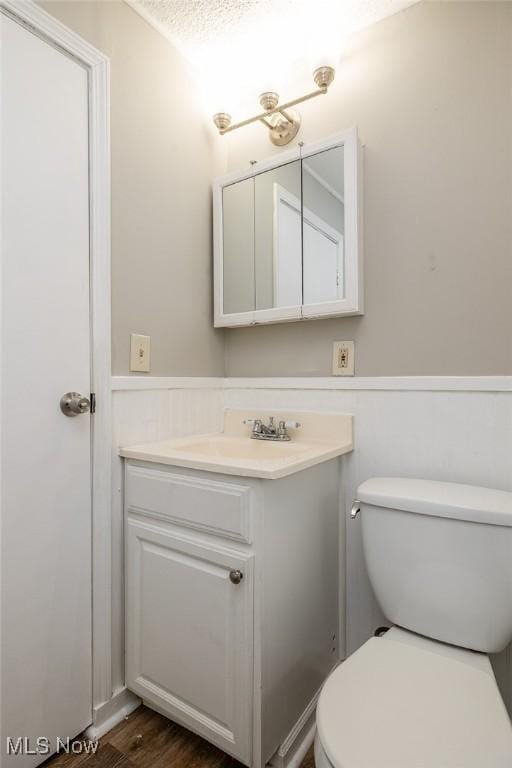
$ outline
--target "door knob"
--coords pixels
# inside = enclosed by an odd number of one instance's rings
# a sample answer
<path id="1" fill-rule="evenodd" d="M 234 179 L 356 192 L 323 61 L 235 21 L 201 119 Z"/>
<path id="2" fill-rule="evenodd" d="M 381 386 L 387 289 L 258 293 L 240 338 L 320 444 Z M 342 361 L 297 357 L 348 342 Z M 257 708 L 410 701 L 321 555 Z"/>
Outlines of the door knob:
<path id="1" fill-rule="evenodd" d="M 73 417 L 90 411 L 91 404 L 89 398 L 86 397 L 76 392 L 68 392 L 61 397 L 60 404 L 61 411 L 67 416 Z"/>
<path id="2" fill-rule="evenodd" d="M 242 571 L 235 569 L 231 569 L 229 575 L 230 581 L 234 584 L 238 584 L 242 581 L 243 577 L 243 572 L 240 572 Z"/>

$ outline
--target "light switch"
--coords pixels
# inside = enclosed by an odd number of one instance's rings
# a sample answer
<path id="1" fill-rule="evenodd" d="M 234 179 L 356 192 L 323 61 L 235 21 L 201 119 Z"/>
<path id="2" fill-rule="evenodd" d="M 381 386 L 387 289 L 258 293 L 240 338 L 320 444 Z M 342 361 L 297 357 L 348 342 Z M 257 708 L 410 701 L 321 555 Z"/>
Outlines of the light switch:
<path id="1" fill-rule="evenodd" d="M 140 372 L 150 372 L 150 337 L 145 335 L 135 334 L 131 334 L 130 361 L 130 370 Z"/>
<path id="2" fill-rule="evenodd" d="M 333 344 L 332 371 L 332 375 L 337 375 L 354 376 L 355 367 L 354 365 L 355 349 L 353 341 L 335 341 Z"/>

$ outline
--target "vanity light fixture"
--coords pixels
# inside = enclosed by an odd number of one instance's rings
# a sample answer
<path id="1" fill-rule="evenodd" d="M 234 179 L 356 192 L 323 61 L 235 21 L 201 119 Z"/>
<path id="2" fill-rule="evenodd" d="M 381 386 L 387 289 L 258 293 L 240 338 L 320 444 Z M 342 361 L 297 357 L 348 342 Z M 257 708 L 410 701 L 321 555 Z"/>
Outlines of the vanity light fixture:
<path id="1" fill-rule="evenodd" d="M 332 66 L 321 66 L 313 71 L 313 78 L 318 89 L 280 105 L 278 93 L 272 92 L 265 92 L 260 95 L 259 102 L 264 111 L 250 118 L 234 124 L 231 123 L 231 117 L 228 113 L 222 112 L 216 113 L 212 118 L 221 135 L 258 121 L 262 122 L 269 130 L 269 137 L 271 142 L 278 146 L 286 145 L 297 135 L 301 122 L 300 114 L 292 108 L 300 103 L 326 93 L 334 79 L 335 71 Z"/>

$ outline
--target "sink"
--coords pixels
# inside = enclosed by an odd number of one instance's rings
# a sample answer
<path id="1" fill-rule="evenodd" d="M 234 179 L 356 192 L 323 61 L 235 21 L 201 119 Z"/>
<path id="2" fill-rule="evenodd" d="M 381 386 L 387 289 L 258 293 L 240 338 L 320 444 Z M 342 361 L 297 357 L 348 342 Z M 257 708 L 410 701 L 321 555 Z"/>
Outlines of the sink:
<path id="1" fill-rule="evenodd" d="M 175 441 L 174 445 L 179 450 L 193 454 L 199 454 L 203 456 L 219 457 L 237 460 L 241 459 L 274 460 L 283 460 L 300 455 L 310 448 L 307 443 L 278 442 L 254 440 L 246 437 L 242 438 L 226 436 L 211 435 L 199 439 L 189 439 L 181 441 Z"/>
<path id="2" fill-rule="evenodd" d="M 352 416 L 348 414 L 331 414 L 272 412 L 263 414 L 252 412 L 226 410 L 224 416 L 224 431 L 212 434 L 167 440 L 120 448 L 120 455 L 125 458 L 232 475 L 273 479 L 280 478 L 342 455 L 352 450 Z M 301 429 L 290 429 L 291 441 L 254 440 L 250 436 L 250 430 L 242 423 L 249 418 L 267 418 L 274 415 L 276 422 L 281 419 L 292 419 L 301 422 Z"/>

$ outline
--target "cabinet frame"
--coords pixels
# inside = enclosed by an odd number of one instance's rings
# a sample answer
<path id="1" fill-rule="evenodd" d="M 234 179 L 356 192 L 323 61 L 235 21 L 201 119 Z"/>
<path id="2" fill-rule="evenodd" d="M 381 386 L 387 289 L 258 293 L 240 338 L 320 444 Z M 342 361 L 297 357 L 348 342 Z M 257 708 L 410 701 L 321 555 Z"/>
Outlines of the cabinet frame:
<path id="1" fill-rule="evenodd" d="M 241 171 L 233 172 L 216 179 L 213 184 L 214 310 L 214 327 L 238 327 L 337 316 L 360 315 L 364 313 L 363 281 L 363 235 L 362 150 L 356 126 L 319 141 L 311 142 L 277 154 Z M 344 246 L 346 271 L 345 276 L 345 297 L 334 301 L 303 305 L 250 310 L 246 312 L 224 313 L 223 205 L 223 189 L 233 184 L 259 175 L 265 172 L 295 161 L 305 160 L 313 155 L 338 146 L 344 146 L 344 177 L 345 196 Z"/>
<path id="2" fill-rule="evenodd" d="M 250 768 L 265 768 L 269 761 L 278 768 L 291 767 L 299 750 L 307 748 L 313 739 L 315 706 L 323 682 L 339 660 L 344 644 L 344 623 L 340 605 L 339 553 L 342 534 L 340 515 L 340 460 L 335 458 L 278 480 L 226 475 L 199 470 L 125 459 L 125 475 L 142 470 L 160 486 L 161 475 L 188 477 L 189 502 L 194 503 L 196 482 L 203 482 L 212 489 L 218 486 L 245 488 L 249 499 L 251 541 L 229 540 L 221 529 L 191 528 L 187 501 L 180 519 L 181 500 L 168 496 L 169 515 L 158 505 L 158 516 L 153 515 L 155 495 L 143 500 L 130 481 L 124 484 L 126 635 L 126 685 L 149 706 L 220 747 Z M 155 602 L 153 585 L 166 583 L 154 570 L 163 567 L 148 560 L 150 582 L 141 590 L 140 584 L 143 553 L 138 538 L 163 538 L 163 546 L 178 547 L 176 562 L 190 561 L 190 553 L 201 569 L 212 567 L 219 578 L 219 568 L 244 570 L 243 584 L 233 585 L 241 600 L 228 637 L 234 661 L 232 675 L 240 682 L 231 700 L 240 703 L 235 716 L 220 720 L 200 699 L 189 696 L 196 708 L 180 707 L 180 697 L 188 694 L 177 678 L 167 673 L 177 662 L 175 648 L 163 654 L 157 638 L 156 667 L 151 634 L 149 644 L 150 660 L 143 671 L 138 657 L 144 609 L 149 611 L 151 633 L 164 617 L 163 638 L 170 627 L 168 606 L 182 605 L 171 590 L 168 602 L 162 605 L 161 593 Z M 196 613 L 197 584 L 187 601 L 206 629 L 209 625 L 208 611 Z M 168 582 L 184 584 L 184 600 L 188 580 L 179 573 Z M 180 620 L 173 606 L 172 622 Z M 186 612 L 183 626 L 189 626 Z M 217 638 L 219 624 L 214 620 Z M 172 551 L 166 556 L 175 561 Z"/>

